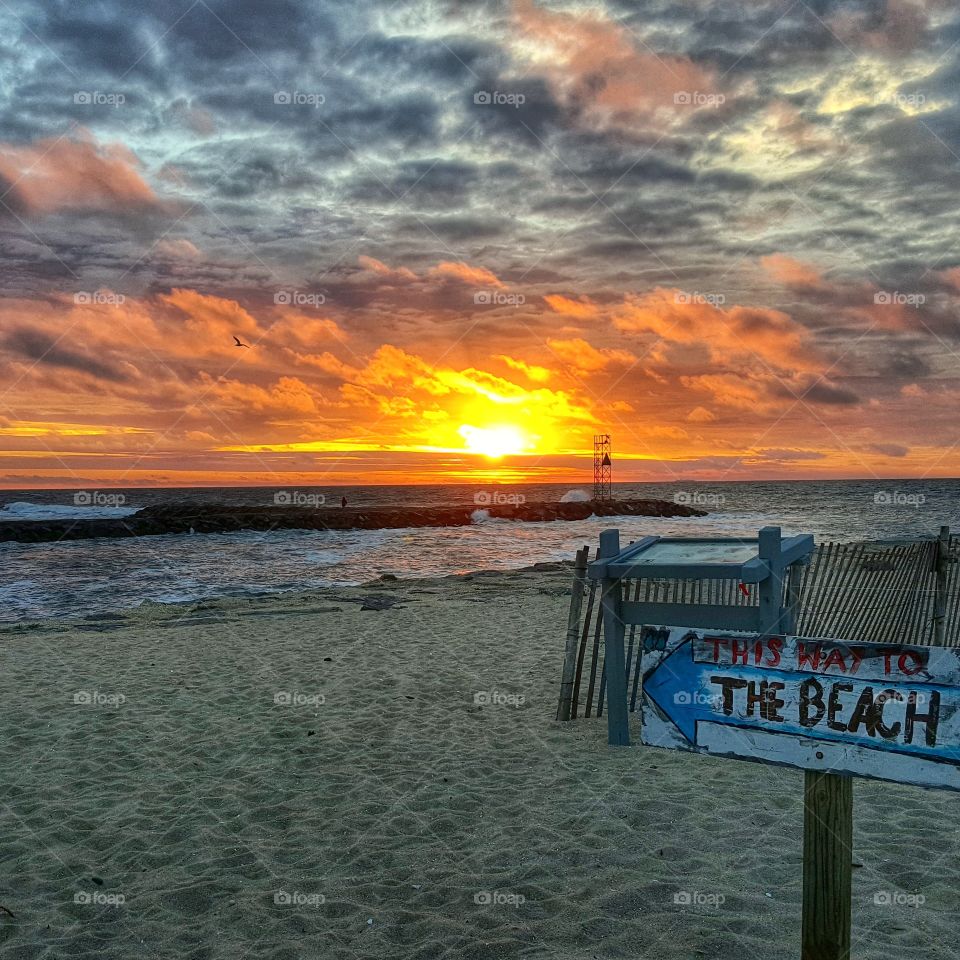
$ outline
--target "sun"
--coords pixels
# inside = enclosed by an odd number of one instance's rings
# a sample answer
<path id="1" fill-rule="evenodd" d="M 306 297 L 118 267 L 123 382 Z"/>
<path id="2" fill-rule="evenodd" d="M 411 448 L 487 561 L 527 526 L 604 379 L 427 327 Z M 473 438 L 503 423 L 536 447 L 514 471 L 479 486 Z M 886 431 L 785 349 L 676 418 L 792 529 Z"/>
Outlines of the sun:
<path id="1" fill-rule="evenodd" d="M 509 425 L 498 425 L 481 428 L 464 423 L 457 432 L 465 439 L 466 448 L 469 452 L 485 456 L 491 459 L 499 459 L 507 455 L 522 453 L 531 444 L 519 428 Z"/>

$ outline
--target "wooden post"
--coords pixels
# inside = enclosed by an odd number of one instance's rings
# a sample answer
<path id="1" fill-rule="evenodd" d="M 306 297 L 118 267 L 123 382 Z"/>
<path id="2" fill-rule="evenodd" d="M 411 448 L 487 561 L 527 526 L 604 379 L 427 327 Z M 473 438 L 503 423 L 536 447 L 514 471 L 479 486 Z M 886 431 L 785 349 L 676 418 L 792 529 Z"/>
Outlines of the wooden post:
<path id="1" fill-rule="evenodd" d="M 625 627 L 622 617 L 621 602 L 621 586 L 618 580 L 607 575 L 601 579 L 601 603 L 604 627 L 606 679 L 608 702 L 607 708 L 608 740 L 609 745 L 628 746 L 630 742 L 624 643 Z M 616 529 L 601 532 L 599 556 L 600 562 L 611 559 L 619 553 L 619 533 Z"/>
<path id="2" fill-rule="evenodd" d="M 933 644 L 941 646 L 945 644 L 945 626 L 947 595 L 947 572 L 949 549 L 950 530 L 949 526 L 941 526 L 935 554 L 935 589 L 933 623 Z"/>
<path id="3" fill-rule="evenodd" d="M 804 560 L 793 562 L 786 571 L 786 592 L 785 607 L 781 620 L 781 628 L 784 633 L 791 634 L 796 632 L 800 611 L 801 595 L 801 584 L 804 566 L 810 561 L 806 557 Z"/>
<path id="4" fill-rule="evenodd" d="M 565 654 L 557 716 L 558 721 L 569 721 L 571 717 L 571 706 L 577 659 L 580 628 L 580 619 L 586 578 L 587 562 L 589 547 L 585 545 L 576 555 L 567 630 Z"/>
<path id="5" fill-rule="evenodd" d="M 850 960 L 853 822 L 852 778 L 827 772 L 807 770 L 805 774 L 804 792 L 803 885 L 801 960 Z"/>
<path id="6" fill-rule="evenodd" d="M 759 530 L 759 557 L 767 562 L 770 571 L 769 576 L 759 582 L 759 602 L 761 631 L 765 634 L 778 634 L 782 632 L 781 620 L 783 613 L 783 568 L 781 558 L 781 527 L 767 526 Z"/>

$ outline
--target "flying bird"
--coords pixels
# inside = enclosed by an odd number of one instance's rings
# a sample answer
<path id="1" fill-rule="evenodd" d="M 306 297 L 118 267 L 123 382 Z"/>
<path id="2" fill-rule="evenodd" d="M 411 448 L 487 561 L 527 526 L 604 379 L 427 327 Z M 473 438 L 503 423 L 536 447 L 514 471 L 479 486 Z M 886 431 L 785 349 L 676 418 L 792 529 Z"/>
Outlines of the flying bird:
<path id="1" fill-rule="evenodd" d="M 233 338 L 235 341 L 235 346 L 240 347 L 249 348 L 249 344 L 243 343 L 235 334 Z"/>

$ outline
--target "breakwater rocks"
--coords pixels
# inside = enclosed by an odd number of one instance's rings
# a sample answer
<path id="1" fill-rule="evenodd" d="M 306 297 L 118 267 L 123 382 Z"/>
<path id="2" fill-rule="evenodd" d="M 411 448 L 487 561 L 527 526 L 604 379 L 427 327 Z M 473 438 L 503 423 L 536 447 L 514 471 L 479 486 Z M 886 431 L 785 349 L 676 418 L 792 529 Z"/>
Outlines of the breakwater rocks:
<path id="1" fill-rule="evenodd" d="M 125 518 L 99 519 L 68 519 L 0 522 L 0 540 L 29 543 L 104 537 L 128 537 L 183 533 L 220 533 L 246 530 L 265 531 L 284 529 L 336 530 L 463 526 L 476 522 L 478 509 L 482 517 L 526 521 L 582 520 L 592 516 L 644 516 L 667 517 L 704 516 L 706 512 L 663 500 L 635 499 L 579 502 L 536 502 L 478 507 L 473 505 L 437 507 L 391 507 L 379 506 L 351 508 L 284 506 L 247 506 L 175 502 L 147 507 Z"/>

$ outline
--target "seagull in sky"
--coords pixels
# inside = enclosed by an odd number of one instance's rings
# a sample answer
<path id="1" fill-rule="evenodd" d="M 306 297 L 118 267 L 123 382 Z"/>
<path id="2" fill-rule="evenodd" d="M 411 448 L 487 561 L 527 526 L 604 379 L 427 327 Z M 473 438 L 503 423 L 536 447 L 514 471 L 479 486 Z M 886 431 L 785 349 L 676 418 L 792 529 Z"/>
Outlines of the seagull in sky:
<path id="1" fill-rule="evenodd" d="M 240 347 L 249 348 L 249 344 L 243 343 L 235 334 L 233 338 L 235 341 L 235 346 Z"/>

